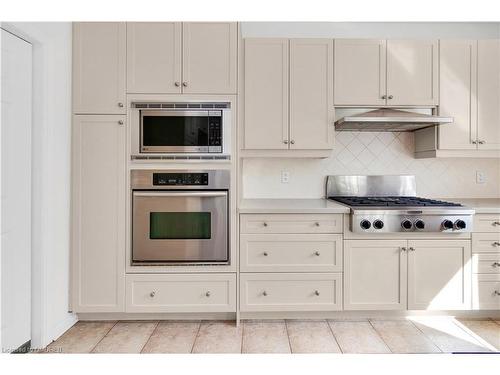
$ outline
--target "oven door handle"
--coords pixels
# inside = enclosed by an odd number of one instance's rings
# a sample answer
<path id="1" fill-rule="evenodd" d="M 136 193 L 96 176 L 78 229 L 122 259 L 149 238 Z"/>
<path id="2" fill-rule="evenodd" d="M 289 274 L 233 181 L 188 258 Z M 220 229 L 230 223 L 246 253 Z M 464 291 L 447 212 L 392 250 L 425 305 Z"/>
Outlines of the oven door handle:
<path id="1" fill-rule="evenodd" d="M 159 192 L 133 192 L 133 195 L 139 197 L 225 197 L 229 194 L 226 192 L 174 192 L 163 191 Z"/>

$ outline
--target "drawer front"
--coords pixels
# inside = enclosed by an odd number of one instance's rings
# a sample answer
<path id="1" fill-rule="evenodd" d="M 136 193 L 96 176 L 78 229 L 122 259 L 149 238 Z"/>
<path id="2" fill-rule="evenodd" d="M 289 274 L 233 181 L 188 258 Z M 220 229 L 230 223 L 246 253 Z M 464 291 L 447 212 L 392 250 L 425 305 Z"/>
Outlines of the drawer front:
<path id="1" fill-rule="evenodd" d="M 474 221 L 473 232 L 495 232 L 500 233 L 500 214 L 475 214 L 474 217 Z"/>
<path id="2" fill-rule="evenodd" d="M 240 238 L 240 272 L 342 272 L 342 235 L 318 235 L 312 234 L 294 235 L 242 234 Z"/>
<path id="3" fill-rule="evenodd" d="M 236 312 L 236 274 L 231 274 L 159 275 L 126 275 L 126 312 Z"/>
<path id="4" fill-rule="evenodd" d="M 473 254 L 472 260 L 473 272 L 483 274 L 500 274 L 500 252 L 495 253 L 487 253 Z"/>
<path id="5" fill-rule="evenodd" d="M 475 275 L 473 281 L 473 308 L 477 310 L 493 310 L 500 309 L 500 275 Z"/>
<path id="6" fill-rule="evenodd" d="M 240 311 L 330 311 L 341 310 L 342 292 L 342 274 L 299 274 L 295 273 L 279 274 L 247 273 L 249 274 L 240 274 Z"/>
<path id="7" fill-rule="evenodd" d="M 493 253 L 500 252 L 500 233 L 472 233 L 472 253 Z"/>
<path id="8" fill-rule="evenodd" d="M 240 216 L 240 232 L 246 234 L 263 234 L 267 233 L 276 234 L 283 234 L 342 233 L 342 215 L 338 214 L 248 214 L 244 214 Z"/>

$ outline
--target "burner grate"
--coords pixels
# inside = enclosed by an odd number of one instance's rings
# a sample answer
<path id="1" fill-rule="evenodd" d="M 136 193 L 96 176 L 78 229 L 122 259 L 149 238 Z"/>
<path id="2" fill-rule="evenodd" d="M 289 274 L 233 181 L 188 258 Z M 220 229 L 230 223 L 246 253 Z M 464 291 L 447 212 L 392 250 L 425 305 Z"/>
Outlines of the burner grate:
<path id="1" fill-rule="evenodd" d="M 431 207 L 461 207 L 461 204 L 450 202 L 417 197 L 404 197 L 400 196 L 378 197 L 357 197 L 334 196 L 328 198 L 330 199 L 353 207 L 364 206 L 370 206 L 377 207 L 381 206 L 388 207 L 395 207 L 399 206 L 408 207 L 416 207 L 420 206 Z"/>

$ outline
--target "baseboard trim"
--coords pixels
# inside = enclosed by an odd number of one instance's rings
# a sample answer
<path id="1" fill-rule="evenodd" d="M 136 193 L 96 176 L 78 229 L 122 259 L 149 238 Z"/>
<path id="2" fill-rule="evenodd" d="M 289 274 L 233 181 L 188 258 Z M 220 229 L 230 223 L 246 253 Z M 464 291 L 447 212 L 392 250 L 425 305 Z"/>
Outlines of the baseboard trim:
<path id="1" fill-rule="evenodd" d="M 93 321 L 122 320 L 178 320 L 176 321 L 183 320 L 236 320 L 236 312 L 223 312 L 221 313 L 79 313 L 77 316 L 79 320 Z"/>

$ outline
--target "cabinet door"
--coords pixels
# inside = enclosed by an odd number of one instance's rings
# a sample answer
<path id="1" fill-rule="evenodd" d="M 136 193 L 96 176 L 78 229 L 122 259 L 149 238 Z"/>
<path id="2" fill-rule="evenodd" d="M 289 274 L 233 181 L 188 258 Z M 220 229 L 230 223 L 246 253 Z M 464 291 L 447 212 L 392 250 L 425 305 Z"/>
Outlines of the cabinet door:
<path id="1" fill-rule="evenodd" d="M 125 75 L 126 53 L 126 38 L 125 23 L 103 23 L 89 22 L 87 23 L 75 23 L 73 27 L 73 112 L 80 114 L 125 114 Z"/>
<path id="2" fill-rule="evenodd" d="M 124 311 L 125 208 L 126 204 L 126 152 L 125 147 L 126 131 L 124 123 L 126 116 L 74 116 L 73 125 L 73 171 L 72 244 L 73 281 L 72 294 L 74 312 L 117 312 Z"/>
<path id="3" fill-rule="evenodd" d="M 446 240 L 435 240 L 431 241 L 421 240 L 409 241 L 408 264 L 408 310 L 451 310 L 455 309 L 466 310 L 471 309 L 471 250 L 470 241 Z"/>
<path id="4" fill-rule="evenodd" d="M 438 40 L 387 40 L 387 105 L 438 105 Z"/>
<path id="5" fill-rule="evenodd" d="M 181 23 L 169 22 L 133 22 L 127 24 L 127 92 L 132 93 L 181 93 Z"/>
<path id="6" fill-rule="evenodd" d="M 440 40 L 440 92 L 439 96 L 440 100 L 439 113 L 443 116 L 453 117 L 454 123 L 439 125 L 439 149 L 459 150 L 476 149 L 476 145 L 472 143 L 476 138 L 477 117 L 476 80 L 477 42 L 469 40 Z"/>
<path id="7" fill-rule="evenodd" d="M 183 93 L 209 94 L 235 94 L 237 87 L 237 23 L 223 22 L 201 22 L 197 23 L 183 23 Z"/>
<path id="8" fill-rule="evenodd" d="M 332 148 L 334 135 L 333 114 L 333 41 L 329 39 L 292 39 L 290 43 L 290 149 L 325 149 Z"/>
<path id="9" fill-rule="evenodd" d="M 500 40 L 479 40 L 478 45 L 477 92 L 478 114 L 477 112 L 478 124 L 478 133 L 477 137 L 479 142 L 478 147 L 480 149 L 500 150 Z"/>
<path id="10" fill-rule="evenodd" d="M 334 99 L 335 105 L 382 105 L 386 104 L 385 96 L 386 92 L 386 41 L 377 39 L 335 39 L 334 88 Z"/>
<path id="11" fill-rule="evenodd" d="M 344 310 L 406 310 L 407 276 L 407 256 L 404 250 L 407 245 L 407 240 L 346 240 L 344 244 Z"/>
<path id="12" fill-rule="evenodd" d="M 289 51 L 289 43 L 287 39 L 261 38 L 257 39 L 245 39 L 244 76 L 244 149 L 288 149 L 288 137 L 289 67 L 288 55 Z"/>

